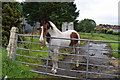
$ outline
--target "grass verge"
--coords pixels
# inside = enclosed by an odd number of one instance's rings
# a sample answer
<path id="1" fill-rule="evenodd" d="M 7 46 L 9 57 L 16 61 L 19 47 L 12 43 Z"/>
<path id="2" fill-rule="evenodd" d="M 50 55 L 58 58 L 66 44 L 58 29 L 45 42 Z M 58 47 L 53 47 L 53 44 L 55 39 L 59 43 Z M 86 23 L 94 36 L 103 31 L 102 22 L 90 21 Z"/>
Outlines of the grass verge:
<path id="1" fill-rule="evenodd" d="M 8 78 L 34 78 L 38 77 L 38 74 L 34 73 L 33 73 L 27 70 L 30 70 L 30 68 L 26 66 L 25 66 L 22 64 L 15 61 L 16 62 L 12 62 L 7 56 L 7 50 L 4 48 L 2 48 L 2 78 L 3 78 L 7 75 Z"/>
<path id="2" fill-rule="evenodd" d="M 0 45 L 0 79 L 2 79 L 2 47 Z"/>

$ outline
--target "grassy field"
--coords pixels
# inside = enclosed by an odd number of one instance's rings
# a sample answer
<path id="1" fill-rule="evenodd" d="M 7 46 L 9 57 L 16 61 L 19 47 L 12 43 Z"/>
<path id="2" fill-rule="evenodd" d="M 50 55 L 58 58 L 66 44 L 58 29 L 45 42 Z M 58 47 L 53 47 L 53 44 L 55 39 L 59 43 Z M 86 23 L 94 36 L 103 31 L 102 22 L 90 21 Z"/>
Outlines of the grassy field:
<path id="1" fill-rule="evenodd" d="M 93 35 L 90 34 L 92 33 L 80 33 L 81 37 L 84 39 L 88 39 L 99 40 L 112 41 L 118 41 L 118 39 L 119 35 L 106 34 L 100 33 L 93 33 Z"/>

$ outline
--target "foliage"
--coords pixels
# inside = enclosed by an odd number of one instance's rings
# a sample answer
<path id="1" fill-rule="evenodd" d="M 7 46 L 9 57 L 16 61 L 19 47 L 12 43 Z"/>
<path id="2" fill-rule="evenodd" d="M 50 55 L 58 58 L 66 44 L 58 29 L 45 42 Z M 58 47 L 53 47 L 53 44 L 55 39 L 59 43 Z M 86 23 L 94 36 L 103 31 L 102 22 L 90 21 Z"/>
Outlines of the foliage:
<path id="1" fill-rule="evenodd" d="M 101 33 L 106 33 L 107 31 L 106 27 L 105 29 L 104 27 L 102 30 L 101 28 Z"/>
<path id="2" fill-rule="evenodd" d="M 42 19 L 50 19 L 54 24 L 55 22 L 55 26 L 56 24 L 58 28 L 61 29 L 61 26 L 62 22 L 76 22 L 76 18 L 78 17 L 79 13 L 80 12 L 75 10 L 77 9 L 75 4 L 72 2 L 48 2 L 50 3 L 46 2 L 31 2 L 33 3 L 29 2 L 25 2 L 23 5 L 23 11 L 24 15 L 27 20 L 28 23 L 32 25 L 34 25 L 32 24 Z"/>
<path id="3" fill-rule="evenodd" d="M 3 55 L 2 58 L 2 75 L 3 79 L 7 74 L 8 78 L 35 78 L 39 75 L 35 73 L 33 73 L 29 71 L 31 69 L 28 67 L 23 65 L 23 64 L 16 62 L 12 62 L 7 56 L 7 50 L 6 52 L 5 48 L 3 48 L 2 55 Z"/>
<path id="4" fill-rule="evenodd" d="M 94 30 L 100 31 L 102 29 L 96 29 Z"/>
<path id="5" fill-rule="evenodd" d="M 120 33 L 118 32 L 114 32 L 114 30 L 112 34 L 115 35 L 119 35 Z"/>
<path id="6" fill-rule="evenodd" d="M 90 19 L 83 19 L 85 20 L 81 20 L 78 25 L 77 27 L 77 31 L 85 32 L 89 32 L 88 33 L 92 31 L 93 31 L 96 26 L 96 22 L 94 20 Z"/>
<path id="7" fill-rule="evenodd" d="M 21 18 L 21 11 L 20 13 L 21 10 L 20 3 L 16 2 L 3 2 L 2 5 L 2 43 L 3 45 L 7 45 L 8 43 L 9 38 L 10 34 L 10 31 L 13 26 L 18 27 L 20 32 L 21 32 L 21 26 L 20 25 L 21 21 L 20 16 Z"/>
<path id="8" fill-rule="evenodd" d="M 2 47 L 0 45 L 0 65 L 2 65 Z M 2 66 L 0 66 L 0 79 L 2 79 Z"/>
<path id="9" fill-rule="evenodd" d="M 91 36 L 93 36 L 94 32 L 95 31 L 91 31 Z"/>
<path id="10" fill-rule="evenodd" d="M 107 33 L 108 34 L 112 34 L 113 32 L 113 30 L 107 30 L 106 34 Z"/>

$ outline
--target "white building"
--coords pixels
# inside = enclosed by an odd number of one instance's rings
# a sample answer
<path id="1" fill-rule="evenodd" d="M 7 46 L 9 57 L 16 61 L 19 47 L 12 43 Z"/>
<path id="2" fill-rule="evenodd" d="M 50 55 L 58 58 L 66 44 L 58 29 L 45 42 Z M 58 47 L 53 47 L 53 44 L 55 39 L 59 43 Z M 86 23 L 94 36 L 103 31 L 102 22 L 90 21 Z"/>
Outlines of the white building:
<path id="1" fill-rule="evenodd" d="M 62 32 L 69 30 L 74 30 L 74 23 L 72 22 L 67 23 L 69 22 L 63 22 L 62 27 Z"/>

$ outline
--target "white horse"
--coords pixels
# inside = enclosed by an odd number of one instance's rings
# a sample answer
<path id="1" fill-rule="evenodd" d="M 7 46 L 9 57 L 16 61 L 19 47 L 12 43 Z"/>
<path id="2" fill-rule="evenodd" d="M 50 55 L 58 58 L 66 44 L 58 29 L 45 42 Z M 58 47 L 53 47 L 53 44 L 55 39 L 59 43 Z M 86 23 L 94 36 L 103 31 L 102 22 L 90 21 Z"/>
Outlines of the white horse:
<path id="1" fill-rule="evenodd" d="M 41 22 L 40 27 L 40 37 L 39 42 L 43 44 L 45 39 L 45 36 L 54 37 L 65 38 L 69 38 L 80 39 L 80 36 L 77 31 L 73 30 L 69 30 L 64 32 L 62 32 L 59 30 L 57 28 L 51 21 L 41 21 L 40 24 Z M 46 40 L 46 44 L 48 44 L 50 41 L 51 45 L 56 45 L 61 46 L 59 45 L 66 46 L 79 46 L 80 45 L 80 41 L 76 40 L 71 40 L 57 39 L 51 39 L 51 41 L 48 37 Z M 53 72 L 51 73 L 55 73 L 53 74 L 57 73 L 58 63 L 57 65 L 58 58 L 58 54 L 57 54 L 60 48 L 61 47 L 51 46 L 50 47 L 50 51 L 54 53 L 51 54 L 53 62 L 53 66 L 51 71 Z M 78 54 L 79 54 L 79 50 L 76 49 L 78 48 L 74 48 L 73 51 Z M 80 65 L 78 63 L 79 59 L 78 57 L 76 66 L 78 67 Z"/>

